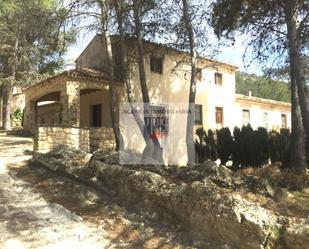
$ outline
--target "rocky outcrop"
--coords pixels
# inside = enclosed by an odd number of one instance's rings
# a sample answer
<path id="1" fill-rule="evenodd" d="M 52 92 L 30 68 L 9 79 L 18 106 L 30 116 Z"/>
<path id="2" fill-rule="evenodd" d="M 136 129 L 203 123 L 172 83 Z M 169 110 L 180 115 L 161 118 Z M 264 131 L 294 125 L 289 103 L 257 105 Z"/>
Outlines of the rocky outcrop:
<path id="1" fill-rule="evenodd" d="M 38 163 L 54 170 L 70 174 L 78 179 L 88 182 L 105 191 L 107 190 L 126 205 L 141 205 L 145 208 L 158 213 L 163 217 L 177 223 L 181 229 L 185 230 L 198 240 L 214 241 L 220 249 L 224 244 L 231 248 L 258 248 L 289 248 L 304 249 L 308 246 L 309 230 L 309 224 L 308 219 L 294 219 L 280 216 L 272 211 L 264 208 L 258 204 L 245 199 L 235 191 L 224 189 L 224 184 L 232 186 L 239 184 L 243 184 L 240 179 L 234 178 L 231 171 L 223 166 L 218 166 L 211 162 L 207 162 L 203 165 L 199 165 L 188 168 L 169 170 L 158 173 L 140 168 L 133 168 L 116 165 L 112 159 L 109 165 L 105 154 L 102 158 L 93 156 L 89 163 L 87 161 L 88 155 L 72 150 L 67 151 L 62 148 L 56 149 L 45 155 L 41 155 L 33 159 L 33 163 Z M 175 181 L 175 176 L 183 177 L 185 173 L 192 176 L 190 181 Z"/>

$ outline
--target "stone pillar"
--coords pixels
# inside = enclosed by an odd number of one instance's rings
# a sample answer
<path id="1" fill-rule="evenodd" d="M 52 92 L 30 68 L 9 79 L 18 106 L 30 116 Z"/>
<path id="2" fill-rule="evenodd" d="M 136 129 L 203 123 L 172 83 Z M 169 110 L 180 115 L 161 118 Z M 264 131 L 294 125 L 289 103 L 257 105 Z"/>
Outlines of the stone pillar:
<path id="1" fill-rule="evenodd" d="M 3 103 L 2 96 L 0 96 L 0 128 L 3 127 Z"/>
<path id="2" fill-rule="evenodd" d="M 32 133 L 33 134 L 35 134 L 36 124 L 36 108 L 37 110 L 36 103 L 37 105 L 36 101 L 28 100 L 26 98 L 26 103 L 24 112 L 24 116 L 23 127 L 25 131 L 28 131 Z"/>
<path id="3" fill-rule="evenodd" d="M 80 127 L 80 95 L 79 86 L 78 82 L 67 82 L 66 85 L 66 90 L 60 93 L 60 99 L 62 111 L 62 124 L 66 126 Z"/>

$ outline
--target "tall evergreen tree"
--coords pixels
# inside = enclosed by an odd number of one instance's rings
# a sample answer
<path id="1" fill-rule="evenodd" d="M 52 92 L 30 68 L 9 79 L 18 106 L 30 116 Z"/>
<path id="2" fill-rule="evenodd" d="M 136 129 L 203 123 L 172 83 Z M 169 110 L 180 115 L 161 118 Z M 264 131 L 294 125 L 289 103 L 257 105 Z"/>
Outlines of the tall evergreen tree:
<path id="1" fill-rule="evenodd" d="M 188 101 L 189 105 L 189 111 L 193 114 L 195 109 L 196 87 L 196 82 L 197 60 L 197 56 L 195 40 L 195 34 L 193 29 L 190 5 L 188 0 L 182 0 L 183 7 L 182 5 L 183 11 L 183 21 L 185 24 L 185 32 L 187 36 L 189 43 L 190 53 L 191 75 L 189 95 Z M 196 161 L 194 159 L 195 151 L 193 141 L 194 141 L 193 137 L 194 119 L 191 117 L 195 115 L 188 115 L 187 120 L 186 140 L 188 159 L 188 164 L 192 164 Z"/>
<path id="2" fill-rule="evenodd" d="M 302 55 L 308 45 L 308 27 L 309 21 L 308 14 L 309 1 L 301 0 L 292 1 L 288 0 L 272 0 L 268 1 L 258 0 L 216 0 L 214 4 L 212 23 L 218 36 L 233 37 L 237 31 L 250 35 L 249 43 L 255 52 L 256 58 L 263 62 L 268 60 L 276 55 L 280 58 L 285 59 L 287 54 L 289 58 L 291 81 L 292 120 L 292 139 L 291 143 L 298 146 L 291 146 L 291 158 L 290 165 L 296 167 L 305 165 L 304 156 L 304 138 L 302 130 L 306 130 L 306 136 L 309 137 L 309 121 L 308 92 L 305 84 L 304 69 L 302 61 Z M 301 142 L 295 144 L 295 140 Z M 301 113 L 297 111 L 300 107 Z"/>
<path id="3" fill-rule="evenodd" d="M 64 26 L 66 19 L 67 13 L 58 0 L 31 0 L 27 1 L 19 0 L 6 0 L 0 2 L 0 67 L 1 69 L 0 80 L 3 84 L 3 125 L 5 129 L 11 129 L 10 118 L 10 109 L 13 87 L 20 83 L 29 83 L 34 76 L 44 73 L 52 73 L 62 65 L 62 56 L 66 50 L 67 43 L 72 40 L 72 36 L 70 36 L 69 32 L 65 32 Z"/>
<path id="4" fill-rule="evenodd" d="M 111 6 L 109 1 L 103 0 L 97 0 L 101 10 L 101 15 L 102 33 L 105 46 L 106 44 L 107 60 L 108 70 L 109 80 L 108 78 L 109 84 L 109 104 L 111 116 L 112 125 L 115 139 L 116 143 L 116 148 L 117 152 L 120 148 L 120 145 L 124 143 L 121 142 L 121 136 L 119 126 L 119 121 L 117 118 L 117 107 L 116 98 L 115 80 L 114 63 L 114 59 L 110 34 L 109 29 L 110 19 L 110 10 Z"/>

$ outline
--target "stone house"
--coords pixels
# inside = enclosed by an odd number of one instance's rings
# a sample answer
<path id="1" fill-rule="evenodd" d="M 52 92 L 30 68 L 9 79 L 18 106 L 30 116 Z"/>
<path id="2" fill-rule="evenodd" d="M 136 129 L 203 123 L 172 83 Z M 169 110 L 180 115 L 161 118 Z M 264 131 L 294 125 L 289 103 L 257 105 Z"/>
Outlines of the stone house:
<path id="1" fill-rule="evenodd" d="M 30 87 L 25 90 L 26 105 L 24 119 L 24 129 L 35 134 L 36 150 L 45 151 L 59 144 L 67 144 L 88 151 L 92 151 L 99 148 L 110 148 L 114 146 L 114 142 L 109 109 L 109 97 L 107 77 L 106 73 L 107 69 L 106 50 L 101 36 L 97 35 L 90 43 L 76 60 L 76 68 L 62 73 Z M 237 95 L 235 89 L 235 66 L 205 58 L 199 58 L 198 62 L 195 113 L 195 128 L 214 129 L 225 127 L 232 129 L 237 125 L 241 126 L 244 122 L 250 122 L 253 126 L 261 124 L 260 119 L 265 120 L 266 116 L 258 114 L 258 110 L 263 113 L 269 113 L 268 129 L 272 126 L 281 126 L 280 122 L 284 120 L 282 114 L 286 114 L 286 127 L 290 122 L 290 104 Z M 190 67 L 188 54 L 155 43 L 145 42 L 145 70 L 151 105 L 160 108 L 176 107 L 181 108 L 187 107 L 190 81 Z M 124 139 L 124 147 L 129 150 L 133 150 L 139 153 L 144 149 L 143 136 L 134 122 L 122 114 L 122 110 L 127 101 L 125 85 L 121 80 L 121 70 L 119 60 L 119 49 L 117 49 L 117 37 L 113 37 L 113 47 L 115 70 L 117 79 L 116 83 L 119 123 Z M 175 118 L 170 114 L 169 121 L 169 142 L 166 151 L 173 152 L 166 155 L 165 162 L 169 164 L 184 164 L 187 160 L 185 143 L 186 123 L 186 114 Z M 141 103 L 142 99 L 139 82 L 139 72 L 136 57 L 136 43 L 134 39 L 128 38 L 126 44 L 126 53 L 129 64 L 128 76 L 133 88 L 133 94 L 137 103 Z M 283 120 L 276 120 L 273 115 L 279 115 Z M 251 114 L 248 121 L 248 109 Z"/>
<path id="2" fill-rule="evenodd" d="M 114 142 L 109 112 L 109 101 L 108 86 L 105 73 L 96 69 L 84 68 L 78 68 L 73 70 L 69 70 L 41 82 L 28 88 L 24 91 L 26 102 L 24 118 L 24 130 L 32 133 L 35 137 L 35 142 L 36 150 L 45 151 L 59 144 L 66 144 L 87 151 L 92 151 L 98 148 L 113 148 Z M 123 88 L 119 82 L 115 88 Z"/>

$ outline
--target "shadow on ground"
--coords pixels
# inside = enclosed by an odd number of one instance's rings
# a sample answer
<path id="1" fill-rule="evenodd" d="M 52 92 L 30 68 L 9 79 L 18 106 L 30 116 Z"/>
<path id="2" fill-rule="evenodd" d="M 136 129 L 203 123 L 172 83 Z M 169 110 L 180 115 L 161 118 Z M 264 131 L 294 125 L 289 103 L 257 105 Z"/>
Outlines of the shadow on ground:
<path id="1" fill-rule="evenodd" d="M 33 170 L 25 166 L 20 167 L 16 166 L 10 166 L 10 175 L 28 183 L 47 201 L 51 203 L 57 203 L 91 223 L 95 226 L 101 227 L 107 234 L 106 238 L 110 240 L 110 244 L 107 248 L 115 248 L 115 244 L 119 248 L 155 248 L 169 249 L 176 248 L 192 248 L 190 239 L 181 232 L 177 233 L 172 225 L 159 220 L 156 214 L 135 210 L 127 210 L 115 204 L 115 201 L 100 193 L 86 187 L 42 169 Z"/>

